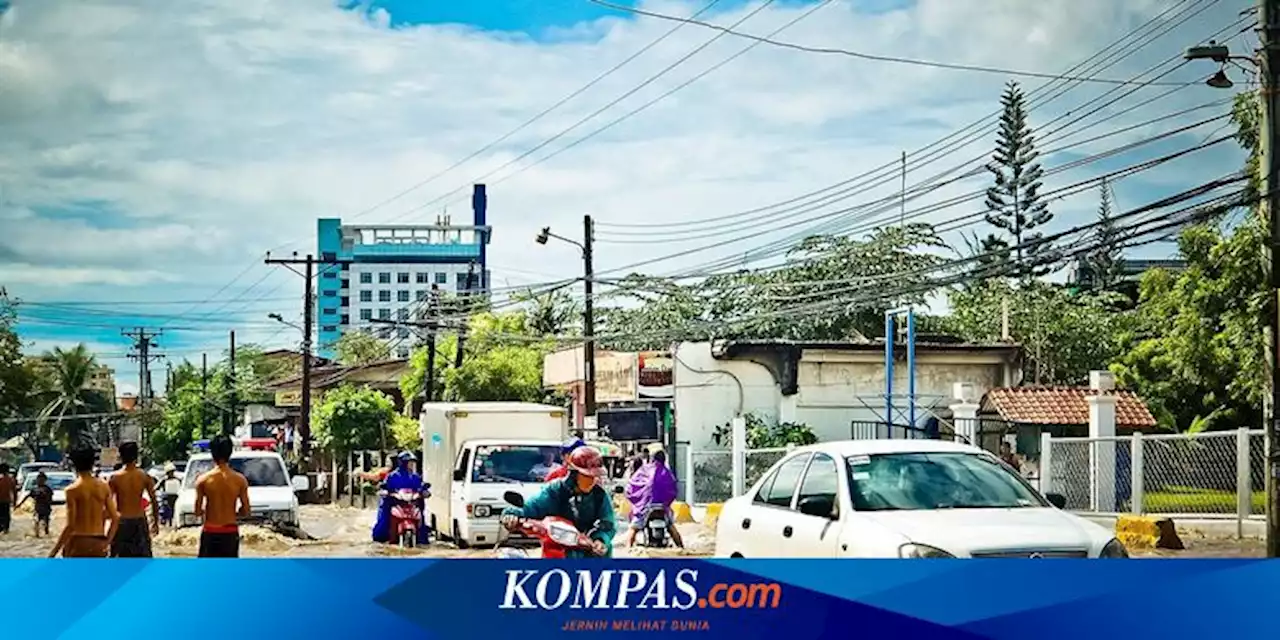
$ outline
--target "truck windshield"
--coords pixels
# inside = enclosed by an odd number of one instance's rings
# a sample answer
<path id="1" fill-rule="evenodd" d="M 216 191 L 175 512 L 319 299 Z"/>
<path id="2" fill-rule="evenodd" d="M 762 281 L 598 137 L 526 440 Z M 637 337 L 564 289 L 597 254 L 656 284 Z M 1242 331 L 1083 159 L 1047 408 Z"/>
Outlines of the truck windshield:
<path id="1" fill-rule="evenodd" d="M 472 471 L 472 482 L 485 483 L 534 483 L 543 482 L 547 474 L 560 464 L 560 446 L 508 445 L 496 446 L 482 446 L 477 448 Z"/>

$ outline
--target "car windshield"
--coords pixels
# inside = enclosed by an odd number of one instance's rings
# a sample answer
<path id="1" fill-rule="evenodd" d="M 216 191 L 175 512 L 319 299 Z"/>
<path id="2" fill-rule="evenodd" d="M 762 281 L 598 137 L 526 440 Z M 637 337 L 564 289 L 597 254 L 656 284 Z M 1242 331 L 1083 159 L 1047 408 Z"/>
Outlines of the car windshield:
<path id="1" fill-rule="evenodd" d="M 991 455 L 957 452 L 937 452 L 933 453 L 909 453 L 849 456 L 847 460 L 851 493 L 856 511 L 866 511 L 1045 507 L 1046 503 L 1024 480 L 1010 472 Z"/>
<path id="2" fill-rule="evenodd" d="M 73 474 L 47 474 L 47 485 L 54 490 L 60 490 L 64 489 L 72 483 L 75 478 Z M 33 473 L 24 480 L 24 490 L 29 491 L 36 486 L 37 475 Z"/>
<path id="3" fill-rule="evenodd" d="M 271 457 L 233 457 L 229 460 L 231 468 L 237 472 L 245 476 L 250 487 L 280 487 L 289 486 L 289 481 L 279 458 Z M 212 458 L 192 460 L 188 466 L 190 472 L 186 474 L 184 484 L 185 488 L 193 488 L 199 476 L 213 469 L 214 465 Z"/>
<path id="4" fill-rule="evenodd" d="M 477 448 L 472 474 L 471 482 L 496 483 L 510 483 L 543 482 L 547 474 L 560 464 L 560 446 L 508 445 L 498 446 L 482 446 Z"/>

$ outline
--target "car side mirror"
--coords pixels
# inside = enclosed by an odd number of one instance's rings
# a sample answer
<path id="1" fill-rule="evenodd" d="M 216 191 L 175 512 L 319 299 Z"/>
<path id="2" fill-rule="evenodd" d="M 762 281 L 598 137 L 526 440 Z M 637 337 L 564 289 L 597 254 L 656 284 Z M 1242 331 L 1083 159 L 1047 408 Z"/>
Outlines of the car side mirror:
<path id="1" fill-rule="evenodd" d="M 525 503 L 523 496 L 517 492 L 508 491 L 503 494 L 504 500 L 511 505 L 518 508 L 523 508 Z"/>
<path id="2" fill-rule="evenodd" d="M 465 472 L 462 470 L 454 470 L 452 478 L 454 482 L 462 482 L 465 478 Z"/>
<path id="3" fill-rule="evenodd" d="M 310 482 L 308 476 L 295 476 L 290 479 L 294 492 L 304 492 L 310 490 Z"/>
<path id="4" fill-rule="evenodd" d="M 814 496 L 802 499 L 798 506 L 800 512 L 805 515 L 830 519 L 834 510 L 834 501 L 827 497 Z"/>
<path id="5" fill-rule="evenodd" d="M 1055 493 L 1049 493 L 1044 496 L 1050 504 L 1059 509 L 1066 509 L 1067 503 L 1066 497 L 1061 494 Z"/>

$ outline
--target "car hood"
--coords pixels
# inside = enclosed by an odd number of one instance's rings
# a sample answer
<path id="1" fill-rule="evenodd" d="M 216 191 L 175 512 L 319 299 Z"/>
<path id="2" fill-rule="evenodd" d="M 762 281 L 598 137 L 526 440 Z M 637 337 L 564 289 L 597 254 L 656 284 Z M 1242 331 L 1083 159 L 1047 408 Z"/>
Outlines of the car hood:
<path id="1" fill-rule="evenodd" d="M 283 510 L 293 508 L 297 502 L 292 487 L 249 487 L 249 494 L 250 506 L 252 510 Z M 184 488 L 180 494 L 177 506 L 180 511 L 190 511 L 194 509 L 195 493 L 194 488 Z"/>
<path id="2" fill-rule="evenodd" d="M 977 553 L 990 553 L 1047 550 L 1088 550 L 1092 556 L 1113 537 L 1106 529 L 1068 513 L 1052 508 L 1011 508 L 1007 509 L 960 509 L 864 512 L 871 520 L 902 535 L 907 541 L 936 547 L 961 558 Z"/>

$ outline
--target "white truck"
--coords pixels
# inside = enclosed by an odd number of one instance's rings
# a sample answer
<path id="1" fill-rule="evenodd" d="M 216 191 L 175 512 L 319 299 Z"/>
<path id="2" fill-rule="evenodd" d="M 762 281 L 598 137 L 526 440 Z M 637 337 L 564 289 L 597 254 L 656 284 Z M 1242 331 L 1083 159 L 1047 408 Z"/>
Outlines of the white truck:
<path id="1" fill-rule="evenodd" d="M 543 487 L 545 474 L 559 464 L 561 447 L 568 431 L 567 413 L 563 408 L 533 403 L 505 402 L 465 402 L 461 403 L 427 403 L 421 411 L 420 424 L 424 445 L 424 479 L 431 484 L 431 495 L 428 501 L 432 530 L 463 548 L 474 545 L 491 546 L 500 543 L 499 515 L 506 505 L 502 494 L 513 490 L 529 499 Z"/>

